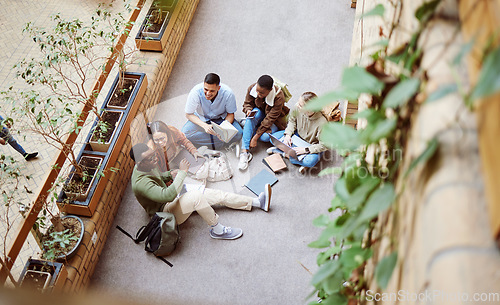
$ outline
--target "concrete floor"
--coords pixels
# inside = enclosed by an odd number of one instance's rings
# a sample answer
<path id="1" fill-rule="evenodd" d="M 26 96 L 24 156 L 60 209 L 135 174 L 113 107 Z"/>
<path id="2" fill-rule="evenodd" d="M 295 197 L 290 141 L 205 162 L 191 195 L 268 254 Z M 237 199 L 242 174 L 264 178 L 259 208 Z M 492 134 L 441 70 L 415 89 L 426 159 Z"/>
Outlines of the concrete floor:
<path id="1" fill-rule="evenodd" d="M 305 176 L 298 174 L 297 167 L 287 162 L 289 170 L 277 175 L 279 182 L 274 186 L 271 209 L 268 213 L 258 210 L 247 212 L 217 208 L 222 224 L 244 229 L 243 237 L 234 241 L 212 240 L 208 234 L 208 228 L 199 215 L 194 214 L 180 227 L 182 242 L 173 254 L 167 257 L 175 266 L 171 268 L 144 251 L 142 245 L 137 245 L 113 228 L 91 282 L 91 289 L 151 304 L 306 304 L 313 289 L 310 282 L 313 273 L 317 270 L 316 259 L 318 250 L 306 247 L 319 236 L 320 230 L 312 225 L 312 220 L 327 210 L 333 195 L 334 176 L 318 177 L 318 172 L 324 168 L 340 164 L 341 160 L 334 152 L 328 152 L 321 162 Z M 309 1 L 276 0 L 272 1 L 205 1 L 200 2 L 155 117 L 179 128 L 185 123 L 184 106 L 188 91 L 211 71 L 219 74 L 223 83 L 229 85 L 235 93 L 239 106 L 237 117 L 242 117 L 241 107 L 247 87 L 263 74 L 270 74 L 287 83 L 294 96 L 288 105 L 292 106 L 303 91 L 313 91 L 322 95 L 340 84 L 341 71 L 348 64 L 350 52 L 355 10 L 350 8 L 350 2 L 325 0 Z M 237 170 L 237 160 L 232 151 L 227 152 L 234 170 L 234 177 L 229 181 L 209 184 L 208 187 L 254 196 L 242 185 L 266 166 L 261 161 L 269 144 L 261 142 L 254 153 L 254 158 L 245 172 Z M 136 200 L 129 185 L 114 224 L 118 224 L 133 233 L 149 219 Z"/>

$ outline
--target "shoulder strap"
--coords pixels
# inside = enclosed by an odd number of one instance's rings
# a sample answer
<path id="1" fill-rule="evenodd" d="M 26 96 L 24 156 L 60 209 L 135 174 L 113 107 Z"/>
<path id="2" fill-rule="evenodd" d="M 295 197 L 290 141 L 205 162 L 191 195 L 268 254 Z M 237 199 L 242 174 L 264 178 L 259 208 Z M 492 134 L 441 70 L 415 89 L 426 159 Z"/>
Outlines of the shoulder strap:
<path id="1" fill-rule="evenodd" d="M 171 263 L 163 257 L 159 256 L 156 256 L 157 258 L 161 260 L 165 263 L 171 267 L 173 267 L 173 264 Z"/>
<path id="2" fill-rule="evenodd" d="M 150 221 L 147 225 L 140 228 L 136 235 L 135 239 L 136 243 L 144 241 L 155 227 L 157 227 L 162 218 L 157 215 L 158 214 L 154 214 Z"/>
<path id="3" fill-rule="evenodd" d="M 132 240 L 136 241 L 131 235 L 118 225 L 116 225 L 116 228 L 127 236 L 131 238 Z"/>

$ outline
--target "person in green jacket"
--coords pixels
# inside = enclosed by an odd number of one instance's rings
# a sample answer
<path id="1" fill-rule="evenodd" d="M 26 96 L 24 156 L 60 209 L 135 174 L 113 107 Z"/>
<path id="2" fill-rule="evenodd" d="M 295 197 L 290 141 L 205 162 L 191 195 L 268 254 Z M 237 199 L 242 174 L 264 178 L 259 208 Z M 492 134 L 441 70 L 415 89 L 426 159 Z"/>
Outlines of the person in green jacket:
<path id="1" fill-rule="evenodd" d="M 290 147 L 294 146 L 293 136 L 301 138 L 296 142 L 303 142 L 301 139 L 311 145 L 293 148 L 296 152 L 298 159 L 290 157 L 290 163 L 300 165 L 299 172 L 303 175 L 307 168 L 314 167 L 319 161 L 322 154 L 328 149 L 320 140 L 321 127 L 328 122 L 321 112 L 308 111 L 303 108 L 310 100 L 318 96 L 312 92 L 305 92 L 300 97 L 296 105 L 296 110 L 294 110 L 292 115 L 289 115 L 287 127 L 284 131 L 278 131 L 272 134 L 275 138 L 280 139 Z M 279 149 L 272 147 L 267 149 L 267 153 L 282 153 Z"/>
<path id="2" fill-rule="evenodd" d="M 140 143 L 133 146 L 129 154 L 136 164 L 133 170 L 131 181 L 134 194 L 141 205 L 151 218 L 156 212 L 170 212 L 174 215 L 178 224 L 183 224 L 195 210 L 210 226 L 210 237 L 217 239 L 235 239 L 240 237 L 243 233 L 241 229 L 224 226 L 219 221 L 219 216 L 211 206 L 218 204 L 231 208 L 250 211 L 254 207 L 260 208 L 267 212 L 270 206 L 271 196 L 271 185 L 266 185 L 265 190 L 257 198 L 206 188 L 202 191 L 198 190 L 191 190 L 180 195 L 190 164 L 185 158 L 179 163 L 179 169 L 163 172 L 159 171 L 157 154 L 145 143 Z"/>

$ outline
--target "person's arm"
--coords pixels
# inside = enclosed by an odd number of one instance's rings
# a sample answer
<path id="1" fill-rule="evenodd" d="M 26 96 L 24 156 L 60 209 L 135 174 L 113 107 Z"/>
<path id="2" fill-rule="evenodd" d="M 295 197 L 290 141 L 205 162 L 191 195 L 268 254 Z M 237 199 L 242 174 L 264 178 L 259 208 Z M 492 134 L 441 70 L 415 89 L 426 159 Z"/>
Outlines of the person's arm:
<path id="1" fill-rule="evenodd" d="M 197 150 L 195 146 L 192 143 L 181 131 L 174 127 L 170 128 L 170 130 L 172 133 L 175 139 L 175 143 L 183 146 L 187 149 L 189 153 L 195 157 L 196 160 L 199 157 L 203 157 Z"/>
<path id="2" fill-rule="evenodd" d="M 227 115 L 225 119 L 227 121 L 232 124 L 234 120 L 234 113 L 227 113 Z"/>
<path id="3" fill-rule="evenodd" d="M 186 113 L 186 118 L 193 123 L 203 128 L 206 133 L 211 134 L 215 136 L 217 135 L 210 124 L 208 124 L 201 120 L 198 116 L 193 113 Z"/>
<path id="4" fill-rule="evenodd" d="M 283 93 L 279 92 L 274 101 L 274 105 L 271 109 L 266 115 L 256 132 L 256 136 L 260 137 L 263 133 L 270 129 L 271 127 L 275 122 L 281 116 L 283 107 L 285 102 Z"/>
<path id="5" fill-rule="evenodd" d="M 171 185 L 167 187 L 162 187 L 164 186 L 158 184 L 158 182 L 152 179 L 148 179 L 140 189 L 141 195 L 152 201 L 156 202 L 160 202 L 164 203 L 173 201 L 182 187 L 184 179 L 188 174 L 184 171 L 179 171 L 176 176 L 176 177 Z"/>
<path id="6" fill-rule="evenodd" d="M 295 132 L 297 124 L 297 117 L 298 113 L 295 113 L 295 115 L 289 115 L 287 126 L 284 133 L 284 143 L 290 146 L 292 145 L 292 141 L 291 138 Z"/>
<path id="7" fill-rule="evenodd" d="M 251 90 L 255 85 L 255 83 L 254 82 L 247 90 L 247 91 L 243 105 L 243 109 L 242 110 L 245 115 L 248 116 L 249 113 L 256 107 L 255 102 L 255 97 L 251 96 L 250 94 Z"/>

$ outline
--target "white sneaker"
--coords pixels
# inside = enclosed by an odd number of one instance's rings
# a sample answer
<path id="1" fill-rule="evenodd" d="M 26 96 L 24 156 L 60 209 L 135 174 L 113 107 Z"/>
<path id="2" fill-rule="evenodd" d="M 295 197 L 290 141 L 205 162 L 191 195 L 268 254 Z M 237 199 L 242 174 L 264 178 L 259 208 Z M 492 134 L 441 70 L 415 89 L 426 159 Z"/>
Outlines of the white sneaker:
<path id="1" fill-rule="evenodd" d="M 239 143 L 236 143 L 235 150 L 235 154 L 237 158 L 240 156 L 240 147 Z"/>
<path id="2" fill-rule="evenodd" d="M 248 168 L 248 164 L 250 160 L 251 161 L 253 157 L 251 153 L 249 152 L 244 152 L 240 154 L 239 159 L 238 167 L 240 170 L 244 170 Z"/>
<path id="3" fill-rule="evenodd" d="M 307 168 L 303 166 L 300 166 L 299 171 L 300 174 L 304 175 L 306 172 Z"/>
<path id="4" fill-rule="evenodd" d="M 270 207 L 271 199 L 272 189 L 270 184 L 266 184 L 265 187 L 265 191 L 260 194 L 259 196 L 260 208 L 265 211 L 268 212 Z"/>
<path id="5" fill-rule="evenodd" d="M 280 153 L 279 149 L 277 149 L 277 148 L 273 146 L 273 147 L 268 148 L 266 151 L 266 153 L 270 155 L 274 153 Z"/>

